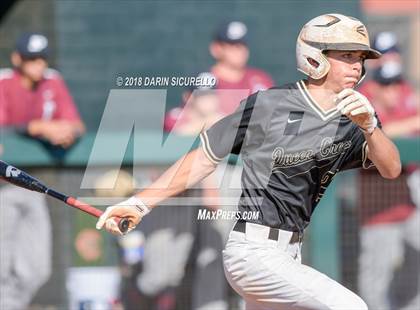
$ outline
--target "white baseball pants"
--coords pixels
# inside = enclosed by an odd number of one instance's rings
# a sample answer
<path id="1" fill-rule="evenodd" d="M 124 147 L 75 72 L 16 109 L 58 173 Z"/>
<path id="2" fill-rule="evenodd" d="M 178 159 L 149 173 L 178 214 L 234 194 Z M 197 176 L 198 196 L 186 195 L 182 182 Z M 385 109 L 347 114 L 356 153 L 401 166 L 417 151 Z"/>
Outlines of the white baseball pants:
<path id="1" fill-rule="evenodd" d="M 246 233 L 231 231 L 223 256 L 225 273 L 228 281 L 235 291 L 244 298 L 247 310 L 298 309 L 305 309 L 364 310 L 368 309 L 364 301 L 358 296 L 346 288 L 322 273 L 301 263 L 301 242 L 289 243 L 293 233 L 285 231 L 280 231 L 278 241 L 268 239 L 269 227 L 250 223 L 246 223 Z"/>

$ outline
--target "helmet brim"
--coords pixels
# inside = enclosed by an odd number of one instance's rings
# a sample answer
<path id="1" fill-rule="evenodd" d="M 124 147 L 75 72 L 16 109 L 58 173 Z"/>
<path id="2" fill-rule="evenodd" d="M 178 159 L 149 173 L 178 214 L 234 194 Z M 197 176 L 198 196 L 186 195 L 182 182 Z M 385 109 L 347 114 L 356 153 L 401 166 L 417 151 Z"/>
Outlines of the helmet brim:
<path id="1" fill-rule="evenodd" d="M 305 43 L 322 51 L 323 52 L 330 50 L 351 51 L 363 51 L 367 52 L 366 55 L 366 59 L 376 59 L 380 58 L 382 54 L 378 51 L 369 47 L 370 46 L 358 43 L 323 43 L 304 40 L 303 40 Z"/>

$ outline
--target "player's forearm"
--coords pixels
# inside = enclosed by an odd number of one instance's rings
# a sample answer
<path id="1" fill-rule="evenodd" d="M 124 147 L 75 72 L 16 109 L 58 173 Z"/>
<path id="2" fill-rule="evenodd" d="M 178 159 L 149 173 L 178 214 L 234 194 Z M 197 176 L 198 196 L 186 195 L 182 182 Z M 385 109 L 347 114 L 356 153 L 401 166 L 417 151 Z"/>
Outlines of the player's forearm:
<path id="1" fill-rule="evenodd" d="M 173 165 L 151 185 L 149 187 L 138 194 L 136 196 L 140 198 L 144 204 L 151 208 L 152 208 L 166 199 L 176 195 L 200 181 L 215 170 L 216 166 L 209 161 L 200 147 L 196 150 L 191 152 L 184 156 Z"/>
<path id="2" fill-rule="evenodd" d="M 381 129 L 376 128 L 371 135 L 365 133 L 365 137 L 368 145 L 368 155 L 369 159 L 373 162 L 381 175 L 385 178 L 392 179 L 396 178 L 400 175 L 401 171 L 401 164 L 399 152 L 393 142 L 383 133 Z"/>
<path id="3" fill-rule="evenodd" d="M 385 126 L 384 124 L 382 129 L 386 134 L 387 136 L 392 138 L 393 137 L 401 136 L 410 134 L 416 131 L 420 130 L 420 115 L 416 115 L 405 120 L 401 120 L 393 122 L 387 123 Z"/>
<path id="4" fill-rule="evenodd" d="M 73 130 L 75 137 L 79 137 L 83 135 L 85 133 L 86 129 L 86 128 L 83 122 L 79 120 L 80 121 L 75 121 L 73 124 Z"/>
<path id="5" fill-rule="evenodd" d="M 46 122 L 42 120 L 33 120 L 29 122 L 27 128 L 27 133 L 32 136 L 40 136 L 44 133 L 46 126 Z"/>
<path id="6" fill-rule="evenodd" d="M 49 131 L 51 131 L 53 127 L 55 129 L 52 131 L 56 131 L 63 132 L 61 131 L 70 132 L 75 137 L 82 136 L 85 132 L 85 126 L 83 122 L 79 120 L 75 121 L 61 120 L 48 120 L 36 119 L 29 122 L 27 127 L 27 131 L 30 135 L 35 136 L 43 136 L 48 135 Z"/>

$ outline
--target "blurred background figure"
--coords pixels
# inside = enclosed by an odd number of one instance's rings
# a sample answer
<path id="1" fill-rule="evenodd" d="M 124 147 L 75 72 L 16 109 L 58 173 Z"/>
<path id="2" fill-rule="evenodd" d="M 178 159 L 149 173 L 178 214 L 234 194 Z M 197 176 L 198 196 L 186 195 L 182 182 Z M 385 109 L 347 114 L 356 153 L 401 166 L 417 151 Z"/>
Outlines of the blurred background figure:
<path id="1" fill-rule="evenodd" d="M 250 55 L 250 48 L 248 45 L 248 31 L 247 27 L 243 22 L 237 21 L 230 21 L 232 22 L 223 23 L 219 25 L 215 32 L 209 47 L 209 52 L 216 62 L 211 68 L 211 73 L 217 78 L 217 89 L 226 90 L 219 92 L 221 105 L 220 110 L 223 115 L 231 114 L 239 106 L 239 102 L 250 94 L 260 90 L 264 90 L 274 86 L 274 82 L 268 73 L 256 68 L 252 68 L 248 66 L 248 62 Z"/>
<path id="2" fill-rule="evenodd" d="M 41 33 L 25 33 L 18 38 L 15 49 L 11 55 L 12 69 L 1 69 L 0 74 L 0 90 L 2 94 L 0 98 L 0 127 L 15 127 L 20 131 L 34 137 L 45 140 L 53 145 L 67 148 L 73 144 L 77 138 L 83 134 L 85 129 L 72 98 L 60 74 L 55 70 L 48 68 L 48 56 L 49 52 L 48 39 Z"/>
<path id="3" fill-rule="evenodd" d="M 419 98 L 414 89 L 403 76 L 401 63 L 394 60 L 388 60 L 374 70 L 372 80 L 367 82 L 361 87 L 360 91 L 366 95 L 374 105 L 382 124 L 384 132 L 391 137 L 420 135 L 420 103 Z"/>
<path id="4" fill-rule="evenodd" d="M 26 309 L 38 290 L 50 278 L 52 265 L 52 243 L 50 219 L 46 204 L 45 197 L 41 194 L 22 189 L 11 184 L 0 187 L 1 206 L 0 211 L 0 309 L 9 310 L 19 310 Z"/>
<path id="5" fill-rule="evenodd" d="M 214 85 L 217 90 L 218 100 L 217 112 L 214 105 L 201 104 L 201 108 L 197 106 L 193 109 L 199 114 L 193 115 L 193 111 L 185 112 L 182 122 L 186 123 L 188 117 L 189 126 L 196 126 L 192 123 L 200 124 L 203 120 L 203 116 L 209 120 L 213 117 L 216 120 L 235 111 L 239 105 L 240 101 L 256 91 L 267 89 L 274 86 L 274 82 L 270 75 L 262 70 L 248 66 L 250 51 L 248 44 L 248 28 L 244 23 L 237 21 L 221 23 L 214 32 L 212 40 L 209 46 L 209 51 L 215 62 L 208 72 L 203 72 L 197 76 L 215 77 L 217 83 Z M 190 95 L 198 87 L 193 87 L 184 91 L 182 101 L 180 106 L 169 111 L 165 118 L 165 130 L 170 131 L 179 117 Z M 181 131 L 185 131 L 184 127 Z"/>
<path id="6" fill-rule="evenodd" d="M 372 72 L 372 70 L 376 69 L 386 62 L 393 62 L 402 63 L 402 57 L 400 53 L 400 49 L 398 45 L 398 39 L 396 33 L 389 31 L 381 31 L 375 35 L 372 44 L 374 49 L 378 50 L 382 55 L 379 59 L 373 60 L 366 63 L 368 69 Z"/>
<path id="7" fill-rule="evenodd" d="M 48 68 L 48 39 L 40 33 L 25 33 L 18 38 L 15 49 L 11 55 L 11 59 L 14 69 L 0 69 L 0 127 L 2 131 L 7 128 L 20 132 L 62 148 L 68 148 L 85 130 L 76 108 L 64 82 L 57 71 Z M 52 248 L 51 224 L 45 196 L 10 185 L 5 185 L 0 188 L 1 204 L 0 218 L 1 288 L 1 309 L 25 309 L 40 287 L 47 282 L 51 274 Z"/>
<path id="8" fill-rule="evenodd" d="M 420 210 L 413 201 L 412 197 L 418 192 L 420 186 L 413 187 L 413 181 L 407 183 L 410 176 L 415 167 L 405 167 L 404 172 L 399 179 L 393 182 L 382 180 L 372 171 L 362 172 L 362 183 L 361 187 L 362 203 L 360 210 L 361 226 L 360 234 L 361 250 L 359 261 L 359 287 L 360 293 L 371 309 L 418 309 L 420 305 L 420 270 L 418 262 L 420 261 Z M 384 53 L 383 60 L 375 66 L 371 80 L 362 85 L 360 91 L 366 95 L 374 106 L 381 121 L 385 133 L 392 138 L 420 136 L 420 101 L 415 91 L 405 79 L 402 70 L 402 61 L 397 43 L 395 34 L 391 32 L 381 32 L 375 38 L 375 46 Z"/>
<path id="9" fill-rule="evenodd" d="M 182 99 L 180 106 L 169 111 L 165 117 L 164 130 L 168 132 L 174 129 L 174 132 L 181 135 L 198 135 L 203 129 L 204 131 L 224 116 L 220 113 L 220 100 L 215 90 L 216 84 L 212 84 L 212 81 L 216 81 L 214 75 L 209 72 L 202 72 L 197 75 L 197 78 L 209 82 L 208 85 L 190 87 L 185 89 L 182 94 Z"/>

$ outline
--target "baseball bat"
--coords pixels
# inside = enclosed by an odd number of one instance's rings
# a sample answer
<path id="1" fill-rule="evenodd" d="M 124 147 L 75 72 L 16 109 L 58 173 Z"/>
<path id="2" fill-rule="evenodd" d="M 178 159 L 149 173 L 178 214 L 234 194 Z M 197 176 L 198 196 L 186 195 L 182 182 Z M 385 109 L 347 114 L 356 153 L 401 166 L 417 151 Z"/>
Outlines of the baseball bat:
<path id="1" fill-rule="evenodd" d="M 8 164 L 0 159 L 0 178 L 19 187 L 49 195 L 50 196 L 62 201 L 68 205 L 72 207 L 76 208 L 88 214 L 92 215 L 96 217 L 100 217 L 103 213 L 102 211 L 88 204 L 82 202 L 74 198 L 75 197 L 68 196 L 48 187 L 40 181 L 25 172 L 20 170 L 13 166 Z M 120 231 L 124 233 L 128 230 L 129 222 L 127 218 L 122 218 L 117 221 Z"/>

